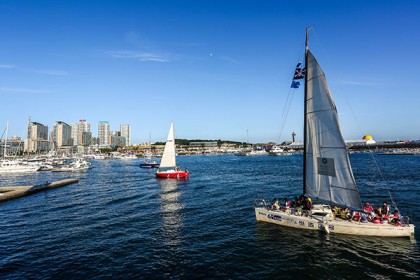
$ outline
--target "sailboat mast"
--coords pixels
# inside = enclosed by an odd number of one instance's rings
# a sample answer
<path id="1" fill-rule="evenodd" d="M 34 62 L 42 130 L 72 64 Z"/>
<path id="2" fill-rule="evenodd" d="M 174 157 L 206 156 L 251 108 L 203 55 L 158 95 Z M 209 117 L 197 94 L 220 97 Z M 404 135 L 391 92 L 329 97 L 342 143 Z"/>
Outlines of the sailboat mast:
<path id="1" fill-rule="evenodd" d="M 307 95 L 308 87 L 307 89 L 308 77 L 308 49 L 309 51 L 308 42 L 308 36 L 310 27 L 307 27 L 306 30 L 305 51 L 305 65 L 306 71 L 304 77 L 305 81 L 304 86 L 304 133 L 303 162 L 303 194 L 305 194 L 306 184 L 306 166 L 307 158 L 306 160 L 307 142 Z"/>
<path id="2" fill-rule="evenodd" d="M 7 146 L 8 130 L 9 122 L 7 122 L 6 127 L 5 137 L 3 151 L 3 159 L 6 159 L 7 151 Z"/>

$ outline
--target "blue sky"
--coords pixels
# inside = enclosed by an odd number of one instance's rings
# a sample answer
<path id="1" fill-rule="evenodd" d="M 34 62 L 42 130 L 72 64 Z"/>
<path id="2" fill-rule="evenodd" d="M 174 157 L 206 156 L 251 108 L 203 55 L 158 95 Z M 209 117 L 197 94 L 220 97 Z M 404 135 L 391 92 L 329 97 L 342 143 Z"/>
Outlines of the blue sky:
<path id="1" fill-rule="evenodd" d="M 21 1 L 1 0 L 0 5 L 1 20 L 0 29 L 0 127 L 4 127 L 9 120 L 9 135 L 25 136 L 28 118 L 52 127 L 57 120 L 72 124 L 83 118 L 91 123 L 93 135 L 97 135 L 97 123 L 102 120 L 109 120 L 112 130 L 118 130 L 121 122 L 132 125 L 132 143 L 147 141 L 150 132 L 154 141 L 164 141 L 172 119 L 175 124 L 176 137 L 192 139 L 225 139 L 241 141 L 261 142 L 290 140 L 293 131 L 302 139 L 302 88 L 296 91 L 283 129 L 283 112 L 296 62 L 303 61 L 304 27 L 315 26 L 310 38 L 310 46 L 326 75 L 338 109 L 345 139 L 359 139 L 365 134 L 372 134 L 376 140 L 420 139 L 420 86 L 418 82 L 420 59 L 418 52 L 420 48 L 420 1 L 206 1 L 106 1 L 102 0 L 92 1 Z"/>

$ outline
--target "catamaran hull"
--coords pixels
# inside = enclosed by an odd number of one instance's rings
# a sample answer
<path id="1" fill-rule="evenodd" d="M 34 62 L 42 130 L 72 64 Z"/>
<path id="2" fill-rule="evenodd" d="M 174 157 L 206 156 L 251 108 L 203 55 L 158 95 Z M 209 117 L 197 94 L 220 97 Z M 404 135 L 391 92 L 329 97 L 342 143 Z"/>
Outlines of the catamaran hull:
<path id="1" fill-rule="evenodd" d="M 397 226 L 390 224 L 384 224 L 362 223 L 354 221 L 329 218 L 305 216 L 300 216 L 279 210 L 268 210 L 264 208 L 255 207 L 256 220 L 275 224 L 288 227 L 310 230 L 316 230 L 331 233 L 365 236 L 392 237 L 407 237 L 414 236 L 414 225 L 411 224 L 406 226 Z"/>

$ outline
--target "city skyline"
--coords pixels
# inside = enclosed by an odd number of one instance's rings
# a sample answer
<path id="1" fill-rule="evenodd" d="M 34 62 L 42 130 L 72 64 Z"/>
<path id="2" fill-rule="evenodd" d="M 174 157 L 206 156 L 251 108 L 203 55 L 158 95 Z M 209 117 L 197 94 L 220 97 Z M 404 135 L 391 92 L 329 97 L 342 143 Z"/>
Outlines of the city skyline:
<path id="1" fill-rule="evenodd" d="M 85 120 L 81 120 L 77 123 L 70 125 L 62 121 L 57 121 L 51 129 L 42 123 L 33 121 L 30 118 L 27 128 L 27 133 L 24 137 L 14 135 L 8 136 L 8 124 L 0 141 L 6 144 L 6 141 L 17 143 L 23 143 L 22 150 L 29 152 L 45 152 L 46 150 L 57 149 L 59 150 L 63 148 L 66 150 L 75 148 L 77 152 L 86 153 L 86 147 L 126 147 L 131 146 L 131 126 L 128 124 L 121 124 L 119 131 L 110 129 L 109 121 L 100 121 L 98 124 L 96 137 L 93 136 L 90 123 Z"/>
<path id="2" fill-rule="evenodd" d="M 0 111 L 0 130 L 9 122 L 9 135 L 25 136 L 29 115 L 33 120 L 53 128 L 54 122 L 85 119 L 93 125 L 106 118 L 114 131 L 121 124 L 131 124 L 130 138 L 132 143 L 148 142 L 150 134 L 153 142 L 165 141 L 170 122 L 174 121 L 176 138 L 191 139 L 217 139 L 257 143 L 290 141 L 292 132 L 297 133 L 296 140 L 302 140 L 303 123 L 302 86 L 294 93 L 287 120 L 283 116 L 290 91 L 292 76 L 297 62 L 303 62 L 304 31 L 307 26 L 314 26 L 310 36 L 310 45 L 324 69 L 339 112 L 344 139 L 360 139 L 366 134 L 372 135 L 375 140 L 420 140 L 420 119 L 417 113 L 420 87 L 409 78 L 419 75 L 417 50 L 420 45 L 419 17 L 420 3 L 413 1 L 353 1 L 349 2 L 277 1 L 128 1 L 17 1 L 5 0 L 0 5 L 3 21 L 0 27 L 0 97 L 4 105 Z"/>

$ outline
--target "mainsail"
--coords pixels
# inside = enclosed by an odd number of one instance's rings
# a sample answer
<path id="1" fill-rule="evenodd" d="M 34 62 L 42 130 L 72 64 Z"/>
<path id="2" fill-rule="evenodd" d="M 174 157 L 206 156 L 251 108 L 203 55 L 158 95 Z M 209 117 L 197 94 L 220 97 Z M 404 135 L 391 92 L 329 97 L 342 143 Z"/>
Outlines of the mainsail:
<path id="1" fill-rule="evenodd" d="M 328 86 L 325 75 L 315 58 L 309 50 L 307 50 L 306 69 L 306 103 L 305 160 L 305 195 L 325 203 L 335 204 L 348 207 L 352 209 L 361 209 L 362 206 L 358 189 L 355 182 L 346 147 L 340 128 L 337 111 Z"/>
<path id="2" fill-rule="evenodd" d="M 175 167 L 176 165 L 175 143 L 174 134 L 173 121 L 171 124 L 166 143 L 164 149 L 163 155 L 160 164 L 160 168 Z"/>

